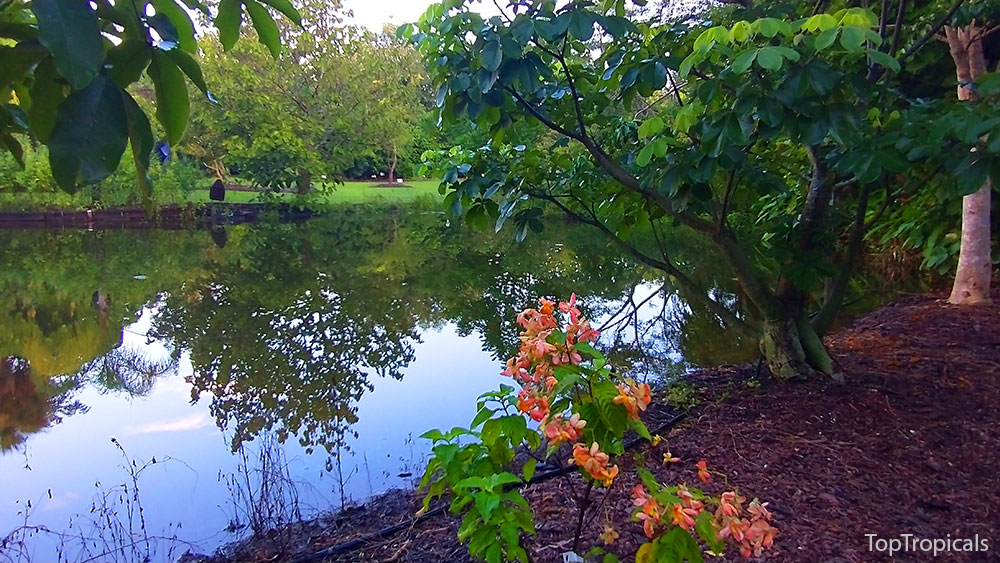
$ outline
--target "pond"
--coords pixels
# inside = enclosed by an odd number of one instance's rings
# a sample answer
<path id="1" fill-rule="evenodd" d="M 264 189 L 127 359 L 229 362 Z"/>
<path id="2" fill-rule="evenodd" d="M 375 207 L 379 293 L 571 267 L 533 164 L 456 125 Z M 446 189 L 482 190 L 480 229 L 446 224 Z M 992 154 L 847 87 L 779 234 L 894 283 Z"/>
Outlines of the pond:
<path id="1" fill-rule="evenodd" d="M 429 445 L 418 436 L 430 428 L 467 425 L 474 415 L 475 397 L 502 384 L 501 364 L 517 347 L 514 316 L 540 296 L 563 298 L 577 292 L 586 313 L 605 329 L 600 342 L 615 368 L 647 380 L 670 379 L 695 364 L 744 361 L 753 355 L 754 341 L 745 335 L 723 335 L 718 319 L 672 293 L 658 274 L 622 259 L 621 252 L 589 228 L 561 223 L 521 243 L 458 225 L 434 210 L 356 207 L 295 224 L 272 223 L 206 231 L 0 231 L 0 468 L 5 482 L 0 494 L 0 560 L 100 560 L 116 549 L 115 560 L 174 560 L 185 551 L 207 552 L 259 528 L 360 501 L 393 487 L 409 486 L 421 470 Z M 727 277 L 706 267 L 691 269 L 715 289 L 715 297 L 739 311 L 740 296 L 726 289 Z M 701 251 L 684 241 L 676 242 L 696 258 Z"/>

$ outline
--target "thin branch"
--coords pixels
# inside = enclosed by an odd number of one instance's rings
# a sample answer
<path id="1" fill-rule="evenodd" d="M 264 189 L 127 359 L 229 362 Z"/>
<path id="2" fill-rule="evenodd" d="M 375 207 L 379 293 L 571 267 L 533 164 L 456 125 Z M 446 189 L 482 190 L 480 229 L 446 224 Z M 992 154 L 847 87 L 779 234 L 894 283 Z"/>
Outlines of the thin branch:
<path id="1" fill-rule="evenodd" d="M 894 25 L 891 47 L 889 52 L 890 56 L 895 56 L 900 47 L 903 27 L 907 5 L 907 0 L 900 0 Z"/>
<path id="2" fill-rule="evenodd" d="M 735 184 L 735 169 L 730 171 L 730 173 L 726 189 L 724 195 L 724 197 L 718 220 L 718 227 L 721 231 L 726 225 L 726 220 L 733 189 Z"/>
<path id="3" fill-rule="evenodd" d="M 889 0 L 881 0 L 881 11 L 879 21 L 879 34 L 880 38 L 884 41 L 886 36 L 887 28 L 887 23 L 889 7 Z"/>
<path id="4" fill-rule="evenodd" d="M 583 139 L 578 132 L 571 131 L 557 124 L 543 114 L 540 110 L 523 98 L 520 93 L 508 86 L 504 88 L 537 119 L 549 128 L 565 136 L 583 143 Z"/>
<path id="5" fill-rule="evenodd" d="M 670 82 L 673 92 L 675 95 L 677 102 L 680 107 L 684 106 L 679 90 L 678 86 L 672 74 L 668 69 L 667 76 Z"/>
<path id="6" fill-rule="evenodd" d="M 950 20 L 966 0 L 956 0 L 947 13 L 916 42 L 911 46 L 900 56 L 898 60 L 901 65 L 911 56 L 919 50 L 922 46 L 939 32 Z"/>
<path id="7" fill-rule="evenodd" d="M 586 126 L 580 102 L 580 97 L 576 87 L 575 82 L 566 62 L 565 57 L 566 51 L 568 47 L 568 34 L 564 40 L 562 53 L 556 57 L 564 71 L 573 100 L 574 107 L 580 133 L 584 139 L 589 138 L 586 130 Z"/>

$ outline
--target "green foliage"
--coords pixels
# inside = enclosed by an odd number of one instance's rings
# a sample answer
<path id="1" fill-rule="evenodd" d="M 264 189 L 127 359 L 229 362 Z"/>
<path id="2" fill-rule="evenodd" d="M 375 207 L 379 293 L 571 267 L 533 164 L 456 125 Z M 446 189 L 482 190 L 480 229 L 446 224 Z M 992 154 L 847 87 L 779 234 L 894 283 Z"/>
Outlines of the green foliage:
<path id="1" fill-rule="evenodd" d="M 558 309 L 570 317 L 564 328 L 554 315 L 557 304 L 541 299 L 539 310 L 527 309 L 518 316 L 521 344 L 518 356 L 509 360 L 504 373 L 522 384 L 517 395 L 513 386 L 501 385 L 500 390 L 479 396 L 478 412 L 469 428 L 455 428 L 447 433 L 434 429 L 421 436 L 434 442 L 433 456 L 429 461 L 419 488 L 428 490 L 424 502 L 425 511 L 432 500 L 450 492 L 452 513 L 466 512 L 457 536 L 461 542 L 468 540 L 470 555 L 488 561 L 529 560 L 519 540 L 522 532 L 535 533 L 531 509 L 518 492 L 500 487 L 527 484 L 534 474 L 544 434 L 547 444 L 545 459 L 558 454 L 560 442 L 573 443 L 573 460 L 585 478 L 608 488 L 618 474 L 618 465 L 610 465 L 609 455 L 624 454 L 623 436 L 630 428 L 646 439 L 652 438 L 637 413 L 650 403 L 649 386 L 612 375 L 603 355 L 587 342 L 597 337 L 575 306 L 575 294 L 569 303 L 558 303 Z M 518 452 L 528 453 L 519 470 L 513 467 Z M 539 431 L 530 430 L 525 415 L 542 424 Z"/>
<path id="2" fill-rule="evenodd" d="M 687 382 L 677 382 L 669 385 L 664 389 L 665 401 L 670 405 L 683 411 L 687 411 L 695 407 L 701 402 L 697 388 Z"/>
<path id="3" fill-rule="evenodd" d="M 1000 168 L 989 142 L 1000 122 L 993 102 L 955 103 L 952 92 L 940 89 L 934 98 L 909 97 L 910 84 L 927 78 L 904 66 L 873 12 L 856 6 L 816 15 L 804 4 L 755 3 L 749 10 L 713 10 L 682 22 L 628 15 L 620 3 L 514 3 L 523 8 L 504 17 L 484 18 L 462 1 L 432 5 L 418 24 L 399 30 L 420 48 L 431 77 L 443 123 L 473 122 L 493 136 L 487 151 L 452 150 L 427 155 L 427 170 L 439 173 L 449 209 L 475 224 L 512 222 L 518 240 L 540 227 L 536 206 L 543 202 L 596 227 L 648 264 L 656 264 L 695 295 L 706 289 L 686 282 L 664 248 L 638 248 L 629 243 L 632 233 L 683 225 L 718 248 L 758 313 L 801 331 L 803 350 L 768 350 L 772 366 L 786 365 L 776 355 L 791 354 L 799 377 L 831 369 L 805 322 L 786 322 L 790 311 L 837 311 L 843 296 L 837 293 L 824 303 L 824 286 L 850 274 L 855 258 L 842 244 L 856 224 L 862 234 L 885 218 L 874 205 L 883 192 L 893 201 L 928 188 L 919 178 L 930 176 L 958 196 L 973 191 Z M 527 120 L 546 126 L 555 143 L 522 143 L 509 137 L 513 124 Z M 926 25 L 908 22 L 899 40 L 918 42 Z M 940 20 L 947 6 L 920 7 L 920 22 Z"/>
<path id="4" fill-rule="evenodd" d="M 180 150 L 207 163 L 221 162 L 252 184 L 263 188 L 308 191 L 311 182 L 324 176 L 333 181 L 352 171 L 354 177 L 394 173 L 397 166 L 409 177 L 416 159 L 412 148 L 414 137 L 436 127 L 434 121 L 422 123 L 427 129 L 418 128 L 420 118 L 426 114 L 425 78 L 414 48 L 389 36 L 342 24 L 334 7 L 314 6 L 306 10 L 307 33 L 298 33 L 286 23 L 278 25 L 278 33 L 285 38 L 286 51 L 275 57 L 259 45 L 242 43 L 226 54 L 216 41 L 204 41 L 204 72 L 220 103 L 202 100 L 193 104 L 192 128 Z"/>
<path id="5" fill-rule="evenodd" d="M 181 141 L 190 111 L 186 81 L 208 93 L 197 62 L 192 56 L 198 49 L 195 28 L 186 9 L 200 9 L 206 17 L 211 13 L 198 1 L 159 0 L 130 2 L 128 7 L 101 0 L 94 4 L 72 0 L 31 0 L 0 3 L 0 45 L 5 63 L 0 80 L 0 143 L 19 161 L 23 160 L 23 147 L 16 135 L 27 135 L 50 145 L 48 153 L 55 181 L 63 191 L 73 192 L 81 185 L 95 184 L 113 174 L 127 145 L 131 144 L 140 187 L 148 195 L 148 155 L 152 148 L 150 123 L 125 89 L 139 81 L 143 71 L 147 70 L 155 89 L 157 117 L 172 145 Z M 276 57 L 278 50 L 276 24 L 268 8 L 254 0 L 222 0 L 215 23 L 229 48 L 239 35 L 244 6 L 260 39 Z M 269 0 L 265 3 L 298 22 L 296 10 L 285 0 Z"/>

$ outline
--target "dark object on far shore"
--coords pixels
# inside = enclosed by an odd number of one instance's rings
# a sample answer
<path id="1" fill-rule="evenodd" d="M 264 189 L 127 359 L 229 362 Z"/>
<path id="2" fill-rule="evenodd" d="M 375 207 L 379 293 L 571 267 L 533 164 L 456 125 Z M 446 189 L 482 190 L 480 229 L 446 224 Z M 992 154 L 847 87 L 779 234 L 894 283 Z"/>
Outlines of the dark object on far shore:
<path id="1" fill-rule="evenodd" d="M 219 248 L 225 248 L 228 241 L 228 232 L 224 226 L 215 226 L 211 231 L 211 237 L 215 245 Z"/>
<path id="2" fill-rule="evenodd" d="M 225 187 L 221 179 L 217 179 L 213 184 L 210 189 L 209 198 L 214 201 L 224 201 L 226 192 Z"/>

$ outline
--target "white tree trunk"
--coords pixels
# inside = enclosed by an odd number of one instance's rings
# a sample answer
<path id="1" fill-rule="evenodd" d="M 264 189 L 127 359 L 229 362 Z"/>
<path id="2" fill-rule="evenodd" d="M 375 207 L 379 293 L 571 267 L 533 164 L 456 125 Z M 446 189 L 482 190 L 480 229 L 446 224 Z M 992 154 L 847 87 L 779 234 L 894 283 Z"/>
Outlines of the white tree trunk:
<path id="1" fill-rule="evenodd" d="M 990 218 L 992 186 L 988 180 L 979 190 L 963 198 L 962 234 L 959 263 L 949 302 L 958 305 L 970 305 L 990 302 L 990 287 L 992 270 Z M 970 100 L 976 97 L 975 91 L 965 86 L 987 71 L 981 38 L 983 32 L 975 23 L 961 28 L 944 27 L 951 55 L 955 64 L 958 83 L 958 96 L 960 100 Z"/>
<path id="2" fill-rule="evenodd" d="M 988 181 L 980 190 L 963 198 L 963 213 L 961 247 L 958 268 L 949 302 L 953 304 L 967 305 L 986 303 L 990 303 L 990 287 L 992 270 L 990 216 L 992 187 Z"/>

